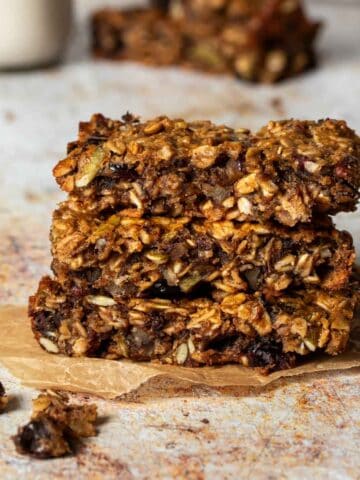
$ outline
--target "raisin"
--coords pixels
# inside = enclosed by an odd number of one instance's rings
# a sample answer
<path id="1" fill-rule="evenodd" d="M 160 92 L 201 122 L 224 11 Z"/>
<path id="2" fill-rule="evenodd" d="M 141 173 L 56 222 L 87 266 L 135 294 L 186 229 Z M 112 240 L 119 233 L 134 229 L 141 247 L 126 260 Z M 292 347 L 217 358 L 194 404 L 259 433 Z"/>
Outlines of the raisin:
<path id="1" fill-rule="evenodd" d="M 129 169 L 127 166 L 120 163 L 110 163 L 109 167 L 111 171 L 115 173 L 117 178 L 119 179 L 128 180 L 134 180 L 137 178 L 137 174 L 134 169 Z"/>
<path id="2" fill-rule="evenodd" d="M 87 268 L 84 273 L 86 278 L 88 282 L 93 283 L 100 278 L 101 274 L 101 269 L 99 268 Z"/>
<path id="3" fill-rule="evenodd" d="M 183 294 L 178 286 L 171 286 L 164 280 L 160 280 L 152 285 L 151 287 L 144 292 L 146 296 L 151 297 L 167 299 L 178 299 L 183 297 Z"/>
<path id="4" fill-rule="evenodd" d="M 237 334 L 233 335 L 223 335 L 216 338 L 209 342 L 207 346 L 207 349 L 215 350 L 219 352 L 223 352 L 228 349 L 233 347 L 235 343 L 239 336 L 240 335 Z"/>
<path id="5" fill-rule="evenodd" d="M 43 417 L 40 417 L 31 421 L 27 424 L 19 429 L 17 434 L 13 439 L 18 453 L 25 454 L 42 459 L 59 457 L 64 455 L 70 451 L 70 447 L 68 441 L 64 437 L 63 428 L 51 419 Z"/>
<path id="6" fill-rule="evenodd" d="M 94 134 L 94 135 L 89 136 L 86 141 L 87 144 L 98 144 L 103 142 L 107 140 L 108 137 L 106 136 L 98 135 Z"/>
<path id="7" fill-rule="evenodd" d="M 247 350 L 247 357 L 248 357 L 250 366 L 255 367 L 266 367 L 270 373 L 270 371 L 280 370 L 294 367 L 296 362 L 296 354 L 284 353 L 282 347 L 282 343 L 271 337 L 262 337 L 253 342 Z"/>
<path id="8" fill-rule="evenodd" d="M 60 325 L 62 317 L 60 313 L 50 312 L 44 310 L 40 312 L 35 316 L 35 329 L 40 332 L 46 335 L 46 332 L 51 331 L 56 331 Z"/>

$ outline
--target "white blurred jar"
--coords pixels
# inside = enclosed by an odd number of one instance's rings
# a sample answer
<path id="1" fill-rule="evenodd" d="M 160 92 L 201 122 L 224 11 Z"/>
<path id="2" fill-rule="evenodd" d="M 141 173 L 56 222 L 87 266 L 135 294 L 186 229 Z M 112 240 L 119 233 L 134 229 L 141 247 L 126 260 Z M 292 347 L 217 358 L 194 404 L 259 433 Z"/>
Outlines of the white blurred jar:
<path id="1" fill-rule="evenodd" d="M 54 63 L 61 58 L 71 26 L 72 12 L 71 0 L 0 0 L 0 68 L 4 69 L 13 68 L 29 68 Z"/>

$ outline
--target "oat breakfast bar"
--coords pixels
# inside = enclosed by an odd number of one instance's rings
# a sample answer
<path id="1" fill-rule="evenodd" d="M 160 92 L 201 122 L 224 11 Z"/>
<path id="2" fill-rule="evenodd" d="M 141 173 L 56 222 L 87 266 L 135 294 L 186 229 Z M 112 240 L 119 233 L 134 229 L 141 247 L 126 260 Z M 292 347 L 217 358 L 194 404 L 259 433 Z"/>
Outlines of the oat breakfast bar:
<path id="1" fill-rule="evenodd" d="M 138 361 L 155 360 L 163 363 L 190 366 L 213 365 L 231 363 L 262 367 L 271 370 L 291 367 L 295 365 L 298 357 L 320 350 L 334 355 L 343 351 L 347 343 L 356 300 L 349 291 L 330 294 L 322 290 L 313 288 L 282 293 L 267 300 L 261 294 L 247 294 L 243 292 L 225 295 L 218 301 L 203 297 L 193 299 L 137 298 L 116 302 L 113 297 L 106 295 L 100 290 L 85 296 L 64 290 L 58 282 L 46 277 L 40 283 L 38 291 L 30 300 L 30 312 L 34 333 L 43 348 L 49 352 L 77 356 L 87 355 L 116 359 L 126 358 Z"/>
<path id="2" fill-rule="evenodd" d="M 133 60 L 154 65 L 177 65 L 217 73 L 228 73 L 250 81 L 270 83 L 298 74 L 313 66 L 315 62 L 314 44 L 320 24 L 308 19 L 299 0 L 246 0 L 202 1 L 154 0 L 151 7 L 122 10 L 116 9 L 104 9 L 95 13 L 92 22 L 94 56 L 119 60 Z"/>
<path id="3" fill-rule="evenodd" d="M 304 286 L 320 286 L 324 289 L 339 290 L 347 285 L 353 266 L 355 255 L 350 234 L 336 230 L 329 219 L 319 219 L 316 228 L 306 225 L 291 229 L 269 223 L 264 224 L 234 221 L 195 221 L 188 217 L 173 218 L 157 216 L 147 218 L 131 217 L 132 210 L 124 210 L 103 219 L 71 210 L 65 201 L 54 213 L 51 234 L 53 262 L 51 268 L 62 285 L 89 293 L 94 288 L 101 288 L 116 299 L 136 297 L 161 297 L 193 295 L 201 289 L 213 298 L 218 299 L 227 294 L 242 291 L 259 291 L 269 296 L 291 287 Z"/>
<path id="4" fill-rule="evenodd" d="M 74 210 L 97 214 L 115 212 L 121 208 L 137 208 L 139 216 L 148 215 L 175 217 L 182 216 L 205 218 L 211 221 L 232 220 L 261 221 L 274 220 L 287 226 L 310 221 L 316 212 L 332 214 L 354 210 L 359 197 L 360 175 L 360 138 L 342 121 L 333 120 L 307 121 L 290 120 L 270 123 L 254 135 L 244 129 L 235 130 L 225 126 L 218 126 L 206 121 L 189 122 L 161 117 L 142 123 L 132 116 L 126 115 L 122 121 L 114 121 L 96 114 L 88 123 L 81 123 L 78 140 L 70 144 L 68 156 L 55 167 L 54 175 L 61 188 L 69 194 L 68 204 Z"/>
<path id="5" fill-rule="evenodd" d="M 355 209 L 359 195 L 360 177 L 360 138 L 341 120 L 271 122 L 254 135 L 247 129 L 236 130 L 205 121 L 189 122 L 161 117 L 142 123 L 134 115 L 126 114 L 120 122 L 95 114 L 89 122 L 81 123 L 78 140 L 69 144 L 67 157 L 54 168 L 54 177 L 68 196 L 55 210 L 50 233 L 53 277 L 44 277 L 29 302 L 29 314 L 34 335 L 45 351 L 73 356 L 95 356 L 113 359 L 149 360 L 193 367 L 231 363 L 260 367 L 268 371 L 292 367 L 303 357 L 314 352 L 341 353 L 346 347 L 358 296 L 358 287 L 353 277 L 355 255 L 351 235 L 336 229 L 328 214 Z"/>

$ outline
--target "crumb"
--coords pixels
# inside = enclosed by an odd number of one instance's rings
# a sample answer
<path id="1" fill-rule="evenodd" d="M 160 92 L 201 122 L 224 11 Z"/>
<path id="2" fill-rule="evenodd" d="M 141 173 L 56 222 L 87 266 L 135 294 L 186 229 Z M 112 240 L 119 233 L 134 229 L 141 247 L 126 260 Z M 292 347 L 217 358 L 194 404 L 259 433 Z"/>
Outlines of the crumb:
<path id="1" fill-rule="evenodd" d="M 57 394 L 50 392 L 41 395 L 33 401 L 33 413 L 30 422 L 18 429 L 17 435 L 13 437 L 17 452 L 41 459 L 61 457 L 74 451 L 74 442 L 82 437 L 96 436 L 96 432 L 94 424 L 97 418 L 97 409 L 95 405 L 79 405 L 69 404 L 68 397 L 64 394 Z"/>
<path id="2" fill-rule="evenodd" d="M 9 123 L 14 123 L 16 119 L 16 117 L 15 113 L 9 110 L 6 110 L 4 113 L 4 117 L 6 122 Z"/>

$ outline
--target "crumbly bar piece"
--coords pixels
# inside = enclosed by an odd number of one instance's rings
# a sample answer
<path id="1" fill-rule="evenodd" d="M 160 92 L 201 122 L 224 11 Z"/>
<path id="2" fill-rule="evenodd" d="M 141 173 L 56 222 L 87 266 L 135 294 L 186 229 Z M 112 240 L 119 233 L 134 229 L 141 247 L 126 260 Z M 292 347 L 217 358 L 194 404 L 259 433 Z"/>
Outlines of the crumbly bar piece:
<path id="1" fill-rule="evenodd" d="M 203 217 L 211 221 L 227 220 L 260 221 L 275 220 L 287 226 L 310 221 L 316 212 L 335 214 L 340 211 L 354 210 L 359 197 L 360 177 L 360 139 L 344 122 L 335 120 L 305 121 L 292 120 L 270 123 L 254 136 L 244 129 L 235 130 L 224 126 L 217 126 L 208 121 L 188 122 L 161 117 L 142 123 L 130 115 L 124 116 L 123 121 L 114 121 L 95 114 L 89 123 L 81 123 L 78 141 L 70 143 L 68 156 L 54 167 L 54 176 L 63 190 L 69 193 L 68 204 L 74 210 L 98 214 L 121 208 L 137 208 L 139 215 L 154 215 Z"/>
<path id="2" fill-rule="evenodd" d="M 129 59 L 157 65 L 171 65 L 176 64 L 216 73 L 229 73 L 251 81 L 271 83 L 304 71 L 315 63 L 315 56 L 313 46 L 319 27 L 319 23 L 308 20 L 299 1 L 293 0 L 243 0 L 218 2 L 180 1 L 163 2 L 155 1 L 155 8 L 122 10 L 108 9 L 95 13 L 92 24 L 93 30 L 93 51 L 96 56 L 114 59 Z"/>
<path id="3" fill-rule="evenodd" d="M 7 397 L 5 389 L 2 383 L 0 381 L 0 413 L 4 411 L 8 403 L 8 397 Z"/>
<path id="4" fill-rule="evenodd" d="M 106 9 L 95 13 L 92 23 L 93 33 L 93 51 L 96 56 L 117 59 L 138 61 L 149 64 L 162 65 L 180 64 L 182 53 L 182 37 L 175 23 L 155 9 L 141 9 L 137 8 L 123 11 Z"/>
<path id="5" fill-rule="evenodd" d="M 57 394 L 51 392 L 39 395 L 33 402 L 33 413 L 30 422 L 18 429 L 18 433 L 13 438 L 18 453 L 29 455 L 35 458 L 42 459 L 60 457 L 73 452 L 74 448 L 74 441 L 84 437 L 96 436 L 95 424 L 97 417 L 97 410 L 96 406 L 92 404 L 86 405 L 75 405 L 69 403 L 68 398 L 65 394 Z"/>
<path id="6" fill-rule="evenodd" d="M 311 226 L 305 226 L 289 229 L 275 225 L 232 221 L 199 222 L 187 217 L 168 218 L 164 217 L 139 218 L 126 216 L 131 212 L 125 210 L 104 219 L 72 211 L 65 202 L 54 212 L 51 235 L 53 259 L 52 268 L 59 281 L 78 294 L 90 293 L 93 288 L 102 289 L 118 300 L 134 297 L 164 296 L 177 298 L 195 294 L 200 288 L 217 301 L 229 293 L 235 294 L 240 291 L 260 291 L 267 296 L 278 295 L 280 291 L 302 285 L 315 286 L 330 290 L 338 290 L 345 287 L 351 274 L 355 258 L 355 254 L 350 234 L 336 230 L 329 219 L 318 220 L 316 229 Z"/>
<path id="7" fill-rule="evenodd" d="M 34 333 L 41 346 L 49 352 L 80 356 L 96 356 L 112 359 L 127 358 L 138 361 L 155 360 L 168 364 L 195 366 L 234 363 L 276 369 L 294 366 L 297 357 L 316 351 L 324 351 L 334 356 L 345 349 L 348 339 L 356 301 L 355 295 L 349 291 L 331 294 L 319 289 L 310 289 L 295 291 L 267 300 L 258 293 L 250 294 L 240 293 L 227 295 L 219 302 L 206 298 L 174 300 L 156 298 L 146 299 L 135 298 L 121 303 L 99 292 L 85 297 L 77 297 L 64 290 L 58 282 L 46 277 L 41 281 L 37 294 L 30 299 L 29 312 Z"/>

